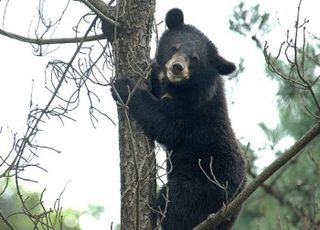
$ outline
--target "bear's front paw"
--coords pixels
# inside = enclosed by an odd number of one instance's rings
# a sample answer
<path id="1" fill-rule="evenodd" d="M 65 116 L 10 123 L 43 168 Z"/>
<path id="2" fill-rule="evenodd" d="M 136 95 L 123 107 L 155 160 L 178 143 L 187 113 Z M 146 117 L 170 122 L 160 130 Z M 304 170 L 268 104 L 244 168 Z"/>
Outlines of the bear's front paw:
<path id="1" fill-rule="evenodd" d="M 134 85 L 132 81 L 128 78 L 124 77 L 115 80 L 112 87 L 111 88 L 112 95 L 115 101 L 119 101 L 121 103 L 126 103 L 126 102 L 128 99 L 129 95 L 132 91 L 134 87 Z"/>

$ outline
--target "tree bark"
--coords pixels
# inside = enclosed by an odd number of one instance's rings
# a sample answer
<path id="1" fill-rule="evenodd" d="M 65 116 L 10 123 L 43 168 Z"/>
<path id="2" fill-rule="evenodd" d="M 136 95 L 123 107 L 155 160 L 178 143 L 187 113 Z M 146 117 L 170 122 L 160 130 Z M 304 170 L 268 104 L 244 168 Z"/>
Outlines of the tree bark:
<path id="1" fill-rule="evenodd" d="M 125 107 L 118 107 L 119 129 L 120 166 L 121 174 L 121 229 L 126 230 L 154 229 L 156 225 L 156 221 L 151 208 L 156 196 L 156 176 L 155 154 L 153 153 L 154 145 L 144 134 L 143 130 L 139 125 L 130 115 Z M 155 0 L 118 0 L 113 16 L 119 26 L 114 29 L 113 47 L 117 77 L 128 76 L 135 82 L 148 76 L 150 67 L 150 44 L 155 6 Z"/>

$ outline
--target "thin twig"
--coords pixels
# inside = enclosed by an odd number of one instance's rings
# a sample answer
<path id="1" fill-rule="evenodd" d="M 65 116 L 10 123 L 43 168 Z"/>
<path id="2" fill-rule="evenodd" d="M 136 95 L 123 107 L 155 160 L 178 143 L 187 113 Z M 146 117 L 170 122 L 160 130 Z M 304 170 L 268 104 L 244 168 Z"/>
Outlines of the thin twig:
<path id="1" fill-rule="evenodd" d="M 287 163 L 294 157 L 298 155 L 302 149 L 316 137 L 320 134 L 320 122 L 317 122 L 315 126 L 314 126 L 302 136 L 299 140 L 286 151 L 271 164 L 260 174 L 238 195 L 229 203 L 228 208 L 223 207 L 221 210 L 214 214 L 212 214 L 204 221 L 194 228 L 194 230 L 209 230 L 215 227 L 225 219 L 227 218 L 249 198 L 253 192 L 254 192 L 268 179 L 279 169 Z"/>

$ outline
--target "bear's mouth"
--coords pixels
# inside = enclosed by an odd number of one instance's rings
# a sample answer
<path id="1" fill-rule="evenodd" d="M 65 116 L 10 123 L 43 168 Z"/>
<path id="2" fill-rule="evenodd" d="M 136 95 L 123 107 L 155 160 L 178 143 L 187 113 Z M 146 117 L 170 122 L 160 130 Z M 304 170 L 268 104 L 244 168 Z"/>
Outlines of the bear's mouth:
<path id="1" fill-rule="evenodd" d="M 183 74 L 185 73 L 178 74 L 178 75 L 174 73 L 170 70 L 167 70 L 167 71 L 166 75 L 169 82 L 173 83 L 177 84 L 175 83 L 180 83 L 189 79 L 189 78 L 188 74 Z"/>

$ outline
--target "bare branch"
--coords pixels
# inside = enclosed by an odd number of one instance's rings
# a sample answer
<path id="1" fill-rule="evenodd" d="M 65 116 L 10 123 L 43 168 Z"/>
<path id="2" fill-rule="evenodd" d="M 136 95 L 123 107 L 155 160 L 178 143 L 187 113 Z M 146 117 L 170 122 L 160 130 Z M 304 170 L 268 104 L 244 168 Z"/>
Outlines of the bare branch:
<path id="1" fill-rule="evenodd" d="M 100 0 L 75 0 L 81 2 L 84 4 L 100 17 L 110 23 L 111 23 L 117 27 L 121 26 L 120 25 L 118 22 L 112 19 L 114 15 L 115 11 L 114 8 L 108 5 L 104 2 Z"/>
<path id="2" fill-rule="evenodd" d="M 31 163 L 34 157 L 38 157 L 35 152 L 39 148 L 44 148 L 57 151 L 55 149 L 37 144 L 33 143 L 35 138 L 40 129 L 39 127 L 41 123 L 45 121 L 45 117 L 50 115 L 60 117 L 65 115 L 68 111 L 68 106 L 65 108 L 60 107 L 51 109 L 54 100 L 58 99 L 62 100 L 61 96 L 59 96 L 59 91 L 65 81 L 72 70 L 72 64 L 79 53 L 84 41 L 81 41 L 70 61 L 63 66 L 63 68 L 58 69 L 59 73 L 56 77 L 57 84 L 54 88 L 53 94 L 44 109 L 37 108 L 31 109 L 27 122 L 27 129 L 22 138 L 14 142 L 14 146 L 12 151 L 15 151 L 14 159 L 10 163 L 9 169 L 7 169 L 4 175 L 6 177 L 13 176 L 15 180 L 15 185 L 18 198 L 22 206 L 23 213 L 16 212 L 11 215 L 23 214 L 28 217 L 31 222 L 36 226 L 40 224 L 44 226 L 53 226 L 50 224 L 56 224 L 51 222 L 49 213 L 54 212 L 59 217 L 61 213 L 61 207 L 55 211 L 51 210 L 48 211 L 43 208 L 43 204 L 42 197 L 34 206 L 30 208 L 27 203 L 29 196 L 25 197 L 24 193 L 20 189 L 20 180 L 33 181 L 32 179 L 25 178 L 20 175 L 27 167 L 36 167 L 43 170 L 38 164 L 33 164 Z M 96 23 L 97 16 L 93 21 L 85 34 L 87 36 Z M 40 214 L 34 214 L 33 209 L 37 207 L 42 207 Z M 27 149 L 31 150 L 29 154 L 25 153 Z M 61 219 L 57 220 L 61 223 Z M 9 174 L 11 171 L 12 175 Z"/>
<path id="3" fill-rule="evenodd" d="M 271 164 L 260 174 L 246 187 L 244 189 L 241 193 L 235 197 L 235 199 L 230 202 L 227 208 L 223 207 L 221 210 L 214 214 L 212 214 L 204 221 L 194 228 L 194 230 L 209 230 L 213 228 L 226 218 L 230 216 L 238 207 L 248 199 L 250 195 L 254 192 L 268 179 L 279 169 L 289 162 L 293 157 L 297 156 L 300 151 L 309 143 L 316 137 L 320 134 L 320 122 L 317 122 L 315 126 L 313 126 L 310 130 L 306 132 L 304 136 L 302 137 L 293 145 L 286 151 Z"/>
<path id="4" fill-rule="evenodd" d="M 0 34 L 19 41 L 30 43 L 38 45 L 60 44 L 74 43 L 87 42 L 94 41 L 102 39 L 104 39 L 107 37 L 104 34 L 91 36 L 82 37 L 70 38 L 58 38 L 44 39 L 30 38 L 16 34 L 2 30 L 1 28 L 0 30 Z"/>
<path id="5" fill-rule="evenodd" d="M 14 226 L 10 223 L 0 210 L 0 220 L 2 220 L 10 230 L 16 230 Z"/>

